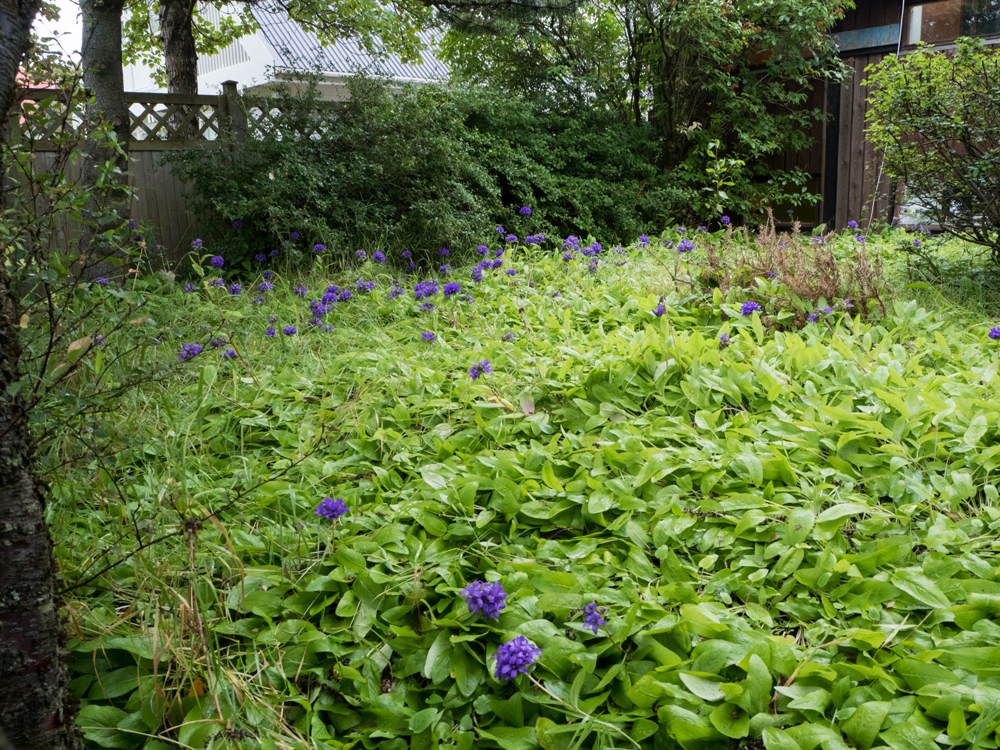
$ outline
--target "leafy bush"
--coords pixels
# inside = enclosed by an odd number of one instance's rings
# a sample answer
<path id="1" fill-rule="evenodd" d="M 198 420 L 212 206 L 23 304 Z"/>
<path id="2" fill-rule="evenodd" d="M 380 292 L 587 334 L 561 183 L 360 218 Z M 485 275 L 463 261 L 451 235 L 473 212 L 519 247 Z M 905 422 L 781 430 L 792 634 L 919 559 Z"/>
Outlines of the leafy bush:
<path id="1" fill-rule="evenodd" d="M 925 48 L 903 57 L 889 56 L 869 71 L 872 106 L 868 115 L 868 133 L 873 143 L 884 151 L 886 172 L 903 182 L 908 199 L 916 203 L 927 221 L 960 238 L 988 248 L 995 263 L 1000 264 L 1000 121 L 995 110 L 1000 97 L 1000 56 L 977 39 L 959 39 L 957 51 L 945 53 Z"/>
<path id="2" fill-rule="evenodd" d="M 547 111 L 485 89 L 431 86 L 392 88 L 384 80 L 359 75 L 350 80 L 351 100 L 335 107 L 319 105 L 314 81 L 300 95 L 281 90 L 275 98 L 249 98 L 246 105 L 270 111 L 272 124 L 261 138 L 229 142 L 223 150 L 170 153 L 178 174 L 193 183 L 194 208 L 207 226 L 219 227 L 216 245 L 237 266 L 250 270 L 254 254 L 267 253 L 278 243 L 307 255 L 315 242 L 342 256 L 350 248 L 370 246 L 425 253 L 443 246 L 467 249 L 486 227 L 510 223 L 513 232 L 559 234 L 580 230 L 604 237 L 632 237 L 668 216 L 687 196 L 653 167 L 656 147 L 648 129 L 627 126 L 611 113 L 586 108 L 570 113 Z M 546 219 L 523 221 L 516 212 L 524 204 Z"/>
<path id="3" fill-rule="evenodd" d="M 129 433 L 150 435 L 103 467 L 69 465 L 54 483 L 53 525 L 77 638 L 69 643 L 88 747 L 225 747 L 238 738 L 263 748 L 638 748 L 990 748 L 1000 695 L 995 687 L 998 503 L 997 347 L 984 326 L 960 325 L 897 299 L 882 320 L 832 311 L 825 324 L 768 333 L 759 314 L 740 310 L 752 295 L 775 318 L 783 302 L 764 288 L 671 289 L 658 269 L 671 261 L 661 239 L 593 260 L 517 246 L 475 286 L 456 273 L 461 293 L 416 296 L 412 277 L 401 295 L 385 267 L 367 262 L 334 279 L 318 268 L 306 279 L 276 276 L 262 306 L 212 287 L 155 300 L 149 314 L 175 321 L 170 341 L 206 344 L 192 365 L 200 374 L 136 403 Z M 312 306 L 292 291 L 301 284 L 317 295 L 332 282 L 355 289 L 357 278 L 377 283 L 323 313 L 333 331 L 308 326 Z M 542 650 L 531 673 L 503 683 L 494 677 L 497 651 L 520 636 Z M 470 612 L 460 591 L 477 579 L 501 583 L 508 595 L 497 621 Z M 241 361 L 224 360 L 200 329 L 222 318 Z M 325 497 L 342 498 L 350 510 L 334 524 L 313 512 Z M 297 326 L 296 335 L 266 337 L 266 326 Z M 473 381 L 467 371 L 484 359 L 493 371 Z M 696 238 L 695 256 L 722 235 Z M 585 625 L 591 603 L 605 624 Z M 855 239 L 827 238 L 846 254 Z"/>

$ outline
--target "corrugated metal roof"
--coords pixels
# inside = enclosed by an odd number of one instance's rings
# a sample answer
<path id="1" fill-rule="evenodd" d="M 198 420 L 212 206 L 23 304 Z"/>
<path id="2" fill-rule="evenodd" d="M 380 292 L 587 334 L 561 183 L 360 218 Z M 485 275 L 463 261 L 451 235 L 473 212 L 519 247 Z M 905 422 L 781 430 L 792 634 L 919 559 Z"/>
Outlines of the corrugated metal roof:
<path id="1" fill-rule="evenodd" d="M 324 73 L 351 74 L 363 69 L 400 79 L 443 80 L 448 78 L 448 68 L 432 54 L 436 48 L 435 39 L 428 31 L 417 34 L 428 48 L 423 52 L 419 63 L 403 64 L 397 56 L 388 54 L 381 58 L 368 53 L 357 39 L 343 39 L 324 47 L 315 34 L 302 28 L 281 9 L 262 1 L 251 6 L 251 11 L 275 57 L 276 64 L 287 68 L 311 70 L 318 66 Z"/>

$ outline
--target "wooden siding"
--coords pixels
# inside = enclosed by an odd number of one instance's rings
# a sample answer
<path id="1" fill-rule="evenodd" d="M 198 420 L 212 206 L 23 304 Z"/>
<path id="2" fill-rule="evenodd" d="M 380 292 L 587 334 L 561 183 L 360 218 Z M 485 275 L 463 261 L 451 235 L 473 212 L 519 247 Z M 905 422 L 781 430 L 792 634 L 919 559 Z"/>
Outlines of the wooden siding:
<path id="1" fill-rule="evenodd" d="M 899 24 L 902 12 L 902 0 L 857 0 L 856 8 L 846 11 L 843 19 L 837 26 L 834 31 L 850 31 L 882 26 L 890 24 Z"/>
<path id="2" fill-rule="evenodd" d="M 838 159 L 837 168 L 835 226 L 842 229 L 851 219 L 866 227 L 871 220 L 875 223 L 891 219 L 889 212 L 892 203 L 891 199 L 892 185 L 881 169 L 881 157 L 865 137 L 865 118 L 869 108 L 868 89 L 861 84 L 866 79 L 865 68 L 882 60 L 886 56 L 883 52 L 869 55 L 860 55 L 847 60 L 854 70 L 853 77 L 842 90 L 840 97 Z"/>

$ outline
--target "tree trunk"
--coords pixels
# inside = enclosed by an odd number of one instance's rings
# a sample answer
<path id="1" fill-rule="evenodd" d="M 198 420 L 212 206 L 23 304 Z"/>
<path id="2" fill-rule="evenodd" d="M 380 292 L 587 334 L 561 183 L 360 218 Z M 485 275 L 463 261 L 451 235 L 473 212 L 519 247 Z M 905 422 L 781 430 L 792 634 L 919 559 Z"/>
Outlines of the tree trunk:
<path id="1" fill-rule="evenodd" d="M 82 56 L 83 79 L 86 89 L 94 95 L 94 105 L 88 114 L 95 118 L 100 117 L 113 128 L 122 152 L 102 141 L 88 140 L 84 148 L 86 155 L 83 164 L 80 185 L 91 188 L 91 199 L 84 215 L 89 219 L 101 212 L 117 211 L 122 223 L 128 220 L 128 192 L 124 177 L 109 189 L 95 190 L 98 183 L 98 165 L 114 160 L 116 167 L 124 174 L 128 168 L 128 147 L 131 127 L 129 110 L 125 101 L 122 56 L 122 16 L 125 0 L 83 0 L 80 4 L 83 23 Z M 115 255 L 114 249 L 94 242 L 92 233 L 84 231 L 80 243 L 81 255 L 85 257 L 85 276 L 92 279 L 98 276 L 121 276 L 121 268 L 106 259 Z"/>
<path id="2" fill-rule="evenodd" d="M 196 95 L 198 91 L 197 68 L 197 56 L 193 26 L 194 0 L 160 0 L 159 17 L 169 93 Z M 194 139 L 199 124 L 194 110 L 198 107 L 180 107 L 171 118 L 171 123 L 175 132 L 175 139 L 184 140 Z"/>
<path id="3" fill-rule="evenodd" d="M 159 17 L 163 46 L 169 93 L 189 94 L 196 95 L 198 91 L 197 56 L 193 26 L 194 1 L 190 0 L 160 0 Z"/>
<path id="4" fill-rule="evenodd" d="M 7 387 L 18 378 L 20 350 L 18 339 L 17 307 L 7 276 L 0 274 L 0 729 L 15 748 L 79 748 L 79 740 L 74 722 L 75 712 L 60 648 L 63 627 L 58 616 L 62 605 L 57 594 L 52 544 L 45 521 L 43 495 L 32 473 L 32 453 L 24 415 L 15 397 L 7 396 Z"/>
<path id="5" fill-rule="evenodd" d="M 14 100 L 19 83 L 17 76 L 30 42 L 30 28 L 41 5 L 41 0 L 0 0 L 0 122 L 5 123 L 1 127 L 5 127 L 7 113 Z M 0 134 L 0 142 L 6 140 L 6 132 Z"/>
<path id="6" fill-rule="evenodd" d="M 0 266 L 0 743 L 10 743 L 16 748 L 46 748 L 75 750 L 80 747 L 67 671 L 60 653 L 61 626 L 51 541 L 44 518 L 42 494 L 32 473 L 32 455 L 25 420 L 16 398 L 8 395 L 8 386 L 18 379 L 20 354 L 16 297 L 11 291 L 10 280 Z M 6 115 L 15 97 L 20 67 L 30 43 L 30 28 L 41 4 L 39 0 L 0 0 L 0 124 L 0 147 L 7 140 Z"/>

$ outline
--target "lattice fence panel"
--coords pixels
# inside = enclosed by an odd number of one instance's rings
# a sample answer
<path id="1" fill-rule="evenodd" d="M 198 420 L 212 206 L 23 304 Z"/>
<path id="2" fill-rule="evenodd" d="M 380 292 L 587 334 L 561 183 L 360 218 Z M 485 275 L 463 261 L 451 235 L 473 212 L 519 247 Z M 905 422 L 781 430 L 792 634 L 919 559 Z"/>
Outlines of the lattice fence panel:
<path id="1" fill-rule="evenodd" d="M 275 133 L 278 140 L 282 140 L 290 136 L 315 140 L 321 138 L 326 129 L 326 125 L 332 114 L 324 115 L 319 114 L 331 109 L 327 107 L 319 107 L 317 115 L 309 118 L 307 126 L 290 133 L 286 132 L 288 122 L 280 123 L 282 111 L 279 107 L 268 107 L 253 103 L 245 108 L 247 133 L 251 139 L 260 139 Z"/>
<path id="2" fill-rule="evenodd" d="M 129 106 L 132 119 L 131 126 L 132 139 L 137 141 L 154 142 L 183 141 L 213 141 L 217 139 L 221 129 L 220 114 L 217 104 L 167 104 L 140 100 L 131 102 Z"/>

